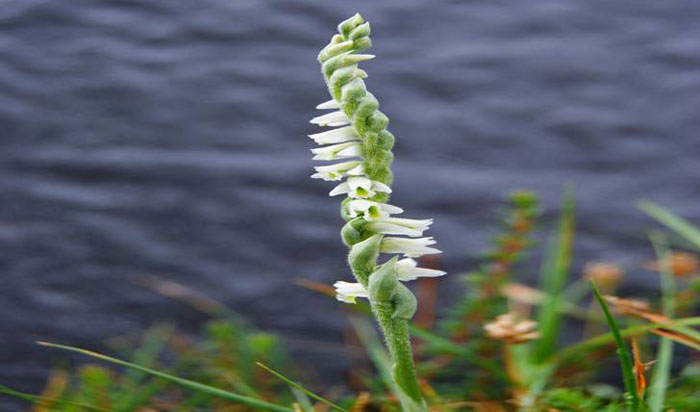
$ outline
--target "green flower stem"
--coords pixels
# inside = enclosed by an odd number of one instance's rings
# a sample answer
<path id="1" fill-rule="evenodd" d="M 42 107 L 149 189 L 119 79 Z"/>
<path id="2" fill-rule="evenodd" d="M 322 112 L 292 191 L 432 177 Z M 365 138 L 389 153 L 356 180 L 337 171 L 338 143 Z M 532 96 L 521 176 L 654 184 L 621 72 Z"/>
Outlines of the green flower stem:
<path id="1" fill-rule="evenodd" d="M 408 395 L 416 404 L 421 405 L 423 402 L 415 370 L 408 328 L 408 321 L 404 319 L 398 319 L 393 317 L 393 308 L 389 305 L 378 302 L 370 302 L 375 316 L 383 331 L 390 354 L 394 363 L 392 372 L 394 380 L 407 396 Z"/>

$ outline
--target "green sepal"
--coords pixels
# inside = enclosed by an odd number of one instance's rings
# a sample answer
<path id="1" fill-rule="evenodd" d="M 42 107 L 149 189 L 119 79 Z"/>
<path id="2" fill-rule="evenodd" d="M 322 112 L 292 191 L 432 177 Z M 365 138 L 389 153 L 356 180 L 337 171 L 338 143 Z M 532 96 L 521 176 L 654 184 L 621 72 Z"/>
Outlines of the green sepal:
<path id="1" fill-rule="evenodd" d="M 353 42 L 349 41 L 338 43 L 334 43 L 332 42 L 321 50 L 317 56 L 317 60 L 322 63 L 331 58 L 343 53 L 351 52 L 355 47 Z"/>
<path id="2" fill-rule="evenodd" d="M 393 134 L 387 130 L 382 131 L 378 133 L 377 147 L 387 150 L 391 150 L 393 147 L 395 142 L 395 138 Z"/>
<path id="3" fill-rule="evenodd" d="M 364 135 L 368 129 L 368 118 L 377 110 L 379 106 L 379 102 L 377 100 L 370 92 L 366 92 L 366 94 L 359 104 L 354 114 L 354 119 L 353 124 L 355 128 L 360 135 Z"/>
<path id="4" fill-rule="evenodd" d="M 369 284 L 368 288 L 370 301 L 381 304 L 392 303 L 398 283 L 397 271 L 396 266 L 397 258 L 393 257 L 392 259 L 377 268 L 369 277 Z"/>
<path id="5" fill-rule="evenodd" d="M 398 258 L 394 257 L 380 266 L 369 276 L 369 284 L 368 288 L 370 300 L 376 304 L 384 305 L 389 304 L 391 309 L 393 318 L 409 320 L 413 317 L 417 309 L 417 300 L 414 294 L 404 285 L 398 280 L 397 263 Z"/>
<path id="6" fill-rule="evenodd" d="M 367 124 L 368 130 L 375 132 L 380 132 L 388 126 L 389 122 L 389 118 L 385 114 L 378 110 L 376 110 L 367 120 Z"/>
<path id="7" fill-rule="evenodd" d="M 335 71 L 344 66 L 345 60 L 343 59 L 351 53 L 348 51 L 329 58 L 324 62 L 322 64 L 322 71 L 327 81 L 329 81 L 330 77 L 333 73 Z"/>
<path id="8" fill-rule="evenodd" d="M 393 300 L 394 304 L 394 308 L 393 317 L 396 318 L 408 320 L 412 319 L 417 309 L 417 299 L 411 290 L 402 283 L 398 282 Z"/>
<path id="9" fill-rule="evenodd" d="M 365 239 L 367 236 L 365 229 L 367 222 L 364 218 L 359 217 L 349 221 L 345 224 L 341 230 L 341 237 L 343 242 L 347 247 L 351 247 Z"/>
<path id="10" fill-rule="evenodd" d="M 373 180 L 381 182 L 389 186 L 393 183 L 393 173 L 388 167 L 383 169 L 377 170 L 367 174 Z"/>
<path id="11" fill-rule="evenodd" d="M 350 34 L 353 30 L 364 22 L 363 18 L 358 12 L 356 14 L 338 24 L 338 31 L 346 40 Z"/>
<path id="12" fill-rule="evenodd" d="M 342 219 L 346 221 L 350 221 L 356 217 L 350 215 L 349 202 L 350 202 L 354 199 L 347 197 L 341 202 L 340 209 L 340 214 Z"/>
<path id="13" fill-rule="evenodd" d="M 363 80 L 359 78 L 355 78 L 347 84 L 342 87 L 339 98 L 334 95 L 334 97 L 342 102 L 343 109 L 348 117 L 352 117 L 360 103 L 367 93 L 365 84 Z M 330 85 L 331 89 L 334 86 Z"/>
<path id="14" fill-rule="evenodd" d="M 357 68 L 357 65 L 349 65 L 351 66 L 344 67 L 337 70 L 330 76 L 329 82 L 332 88 L 331 92 L 333 97 L 337 99 L 341 97 L 342 91 L 342 87 L 344 86 L 353 80 L 355 76 L 355 72 Z"/>
<path id="15" fill-rule="evenodd" d="M 364 22 L 366 23 L 361 24 L 353 29 L 350 33 L 348 37 L 351 40 L 356 40 L 360 39 L 364 37 L 368 37 L 371 33 L 370 24 L 369 22 Z"/>
<path id="16" fill-rule="evenodd" d="M 376 261 L 380 252 L 380 245 L 384 235 L 376 234 L 352 246 L 348 258 L 348 262 L 354 275 L 361 284 L 367 288 L 369 279 L 376 266 Z"/>
<path id="17" fill-rule="evenodd" d="M 378 192 L 373 196 L 369 200 L 380 203 L 387 203 L 389 199 L 390 195 L 388 193 Z"/>
<path id="18" fill-rule="evenodd" d="M 373 180 L 377 180 L 387 184 L 391 184 L 391 176 L 390 166 L 393 161 L 393 153 L 387 150 L 379 149 L 372 152 L 365 161 L 364 164 L 366 174 Z"/>
<path id="19" fill-rule="evenodd" d="M 372 43 L 370 38 L 368 37 L 363 37 L 354 41 L 354 50 L 357 51 L 362 51 L 367 49 L 371 47 Z"/>

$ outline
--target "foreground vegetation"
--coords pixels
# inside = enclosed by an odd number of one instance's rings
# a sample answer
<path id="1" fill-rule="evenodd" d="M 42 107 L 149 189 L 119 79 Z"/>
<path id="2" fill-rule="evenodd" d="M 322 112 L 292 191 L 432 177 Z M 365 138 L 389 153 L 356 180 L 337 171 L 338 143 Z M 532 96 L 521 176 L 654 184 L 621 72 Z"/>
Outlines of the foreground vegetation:
<path id="1" fill-rule="evenodd" d="M 700 348 L 700 317 L 691 317 L 700 297 L 697 257 L 674 249 L 664 233 L 649 235 L 656 257 L 647 269 L 658 274 L 660 297 L 656 303 L 616 295 L 624 270 L 613 263 L 590 262 L 579 277 L 571 270 L 575 228 L 574 196 L 566 192 L 560 217 L 544 250 L 538 287 L 523 285 L 520 264 L 529 254 L 540 217 L 537 197 L 529 192 L 514 192 L 501 218 L 500 231 L 478 269 L 462 277 L 465 292 L 446 313 L 436 314 L 436 278 L 446 274 L 438 268 L 434 238 L 422 236 L 433 220 L 396 218 L 404 210 L 388 203 L 391 190 L 394 136 L 386 129 L 389 120 L 363 82 L 368 74 L 357 65 L 375 56 L 359 53 L 371 46 L 369 26 L 359 14 L 339 24 L 338 31 L 318 57 L 332 99 L 319 105 L 317 109 L 334 111 L 311 119 L 317 126 L 337 128 L 309 136 L 321 147 L 311 149 L 315 160 L 342 162 L 317 166 L 313 178 L 340 182 L 329 194 L 347 196 L 341 203 L 342 241 L 349 249 L 348 264 L 355 282 L 338 281 L 332 287 L 302 281 L 303 286 L 353 305 L 345 307 L 357 341 L 361 342 L 375 368 L 353 367 L 346 387 L 326 390 L 321 396 L 298 383 L 310 369 L 293 366 L 277 337 L 251 329 L 223 306 L 179 285 L 156 279 L 146 279 L 145 284 L 211 314 L 214 319 L 205 326 L 202 339 L 192 341 L 165 325 L 150 329 L 138 347 L 123 353 L 128 361 L 79 348 L 44 342 L 39 345 L 86 355 L 102 362 L 72 370 L 55 370 L 41 395 L 31 395 L 0 385 L 0 392 L 32 402 L 35 411 L 229 411 L 258 410 L 281 411 L 398 411 L 411 412 L 473 410 L 478 411 L 700 411 L 700 364 L 688 362 Z M 700 230 L 656 205 L 644 203 L 640 207 L 681 237 L 680 246 L 700 250 Z M 614 367 L 619 371 L 621 386 L 598 380 L 614 375 Z M 682 355 L 683 370 L 673 375 L 676 354 Z M 563 338 L 579 337 L 578 343 L 561 345 Z M 416 280 L 416 294 L 403 283 Z M 392 256 L 381 262 L 383 254 Z"/>
<path id="2" fill-rule="evenodd" d="M 538 228 L 538 203 L 530 192 L 516 192 L 502 212 L 498 233 L 478 270 L 460 276 L 465 292 L 445 313 L 435 315 L 433 303 L 438 298 L 433 279 L 423 278 L 416 288 L 422 307 L 411 326 L 421 393 L 432 411 L 700 411 L 700 362 L 693 362 L 700 347 L 700 317 L 691 317 L 700 299 L 700 281 L 696 256 L 680 249 L 700 250 L 700 230 L 658 206 L 644 203 L 641 208 L 672 230 L 670 237 L 657 232 L 650 236 L 659 258 L 644 265 L 658 275 L 661 298 L 654 302 L 615 296 L 618 285 L 626 279 L 622 269 L 612 263 L 589 263 L 578 277 L 571 269 L 574 223 L 574 199 L 567 194 L 559 220 L 547 246 L 537 289 L 518 282 L 530 254 Z M 81 349 L 45 343 L 56 348 L 83 354 L 96 362 L 54 370 L 42 394 L 30 395 L 0 385 L 1 393 L 31 402 L 34 411 L 317 411 L 400 411 L 399 394 L 390 374 L 390 359 L 372 322 L 369 305 L 358 303 L 346 311 L 356 342 L 360 342 L 373 366 L 353 365 L 346 387 L 325 388 L 318 394 L 301 385 L 310 369 L 294 364 L 279 337 L 253 329 L 221 305 L 164 279 L 149 279 L 143 284 L 208 313 L 212 317 L 196 340 L 167 325 L 154 326 L 143 335 L 138 345 L 124 341 L 112 348 L 125 361 Z M 300 287 L 334 296 L 331 286 L 302 281 Z M 592 280 L 603 295 L 598 302 L 589 284 Z M 569 340 L 578 336 L 579 342 L 561 346 L 562 334 Z"/>

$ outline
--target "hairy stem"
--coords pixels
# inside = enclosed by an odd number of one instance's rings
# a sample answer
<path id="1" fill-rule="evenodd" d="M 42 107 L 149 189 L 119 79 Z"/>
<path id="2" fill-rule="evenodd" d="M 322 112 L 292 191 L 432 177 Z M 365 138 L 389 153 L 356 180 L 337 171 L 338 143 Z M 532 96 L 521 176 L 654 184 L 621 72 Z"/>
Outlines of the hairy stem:
<path id="1" fill-rule="evenodd" d="M 394 363 L 392 372 L 394 380 L 404 393 L 419 405 L 423 403 L 413 361 L 412 349 L 408 329 L 408 324 L 406 320 L 393 317 L 393 309 L 390 304 L 370 301 L 376 318 L 383 331 L 388 349 Z"/>

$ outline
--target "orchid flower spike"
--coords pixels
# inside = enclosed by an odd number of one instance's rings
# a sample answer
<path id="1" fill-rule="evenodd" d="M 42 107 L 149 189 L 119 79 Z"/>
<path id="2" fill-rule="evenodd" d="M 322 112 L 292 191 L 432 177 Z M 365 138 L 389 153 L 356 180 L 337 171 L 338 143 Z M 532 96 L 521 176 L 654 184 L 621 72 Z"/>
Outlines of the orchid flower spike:
<path id="1" fill-rule="evenodd" d="M 421 237 L 432 223 L 432 219 L 411 219 L 392 216 L 403 213 L 403 209 L 387 203 L 390 195 L 393 176 L 390 166 L 393 160 L 392 149 L 396 138 L 387 129 L 389 119 L 379 108 L 379 101 L 367 90 L 364 80 L 368 74 L 357 65 L 375 56 L 360 53 L 371 46 L 369 23 L 357 14 L 339 24 L 338 32 L 317 56 L 331 99 L 318 105 L 317 109 L 330 111 L 312 119 L 310 123 L 331 129 L 308 135 L 319 147 L 311 149 L 315 160 L 340 162 L 315 167 L 313 178 L 340 182 L 330 191 L 329 196 L 347 195 L 341 206 L 341 215 L 347 222 L 341 231 L 342 240 L 350 249 L 348 261 L 356 282 L 339 281 L 334 284 L 338 300 L 354 304 L 358 297 L 367 298 L 384 333 L 394 362 L 393 377 L 396 383 L 408 397 L 401 401 L 406 411 L 427 411 L 421 395 L 414 368 L 406 324 L 416 310 L 416 298 L 403 283 L 421 277 L 435 277 L 445 275 L 443 271 L 419 267 L 413 258 L 442 252 L 432 246 L 436 243 L 432 237 Z M 381 253 L 395 255 L 383 263 L 378 262 Z"/>

